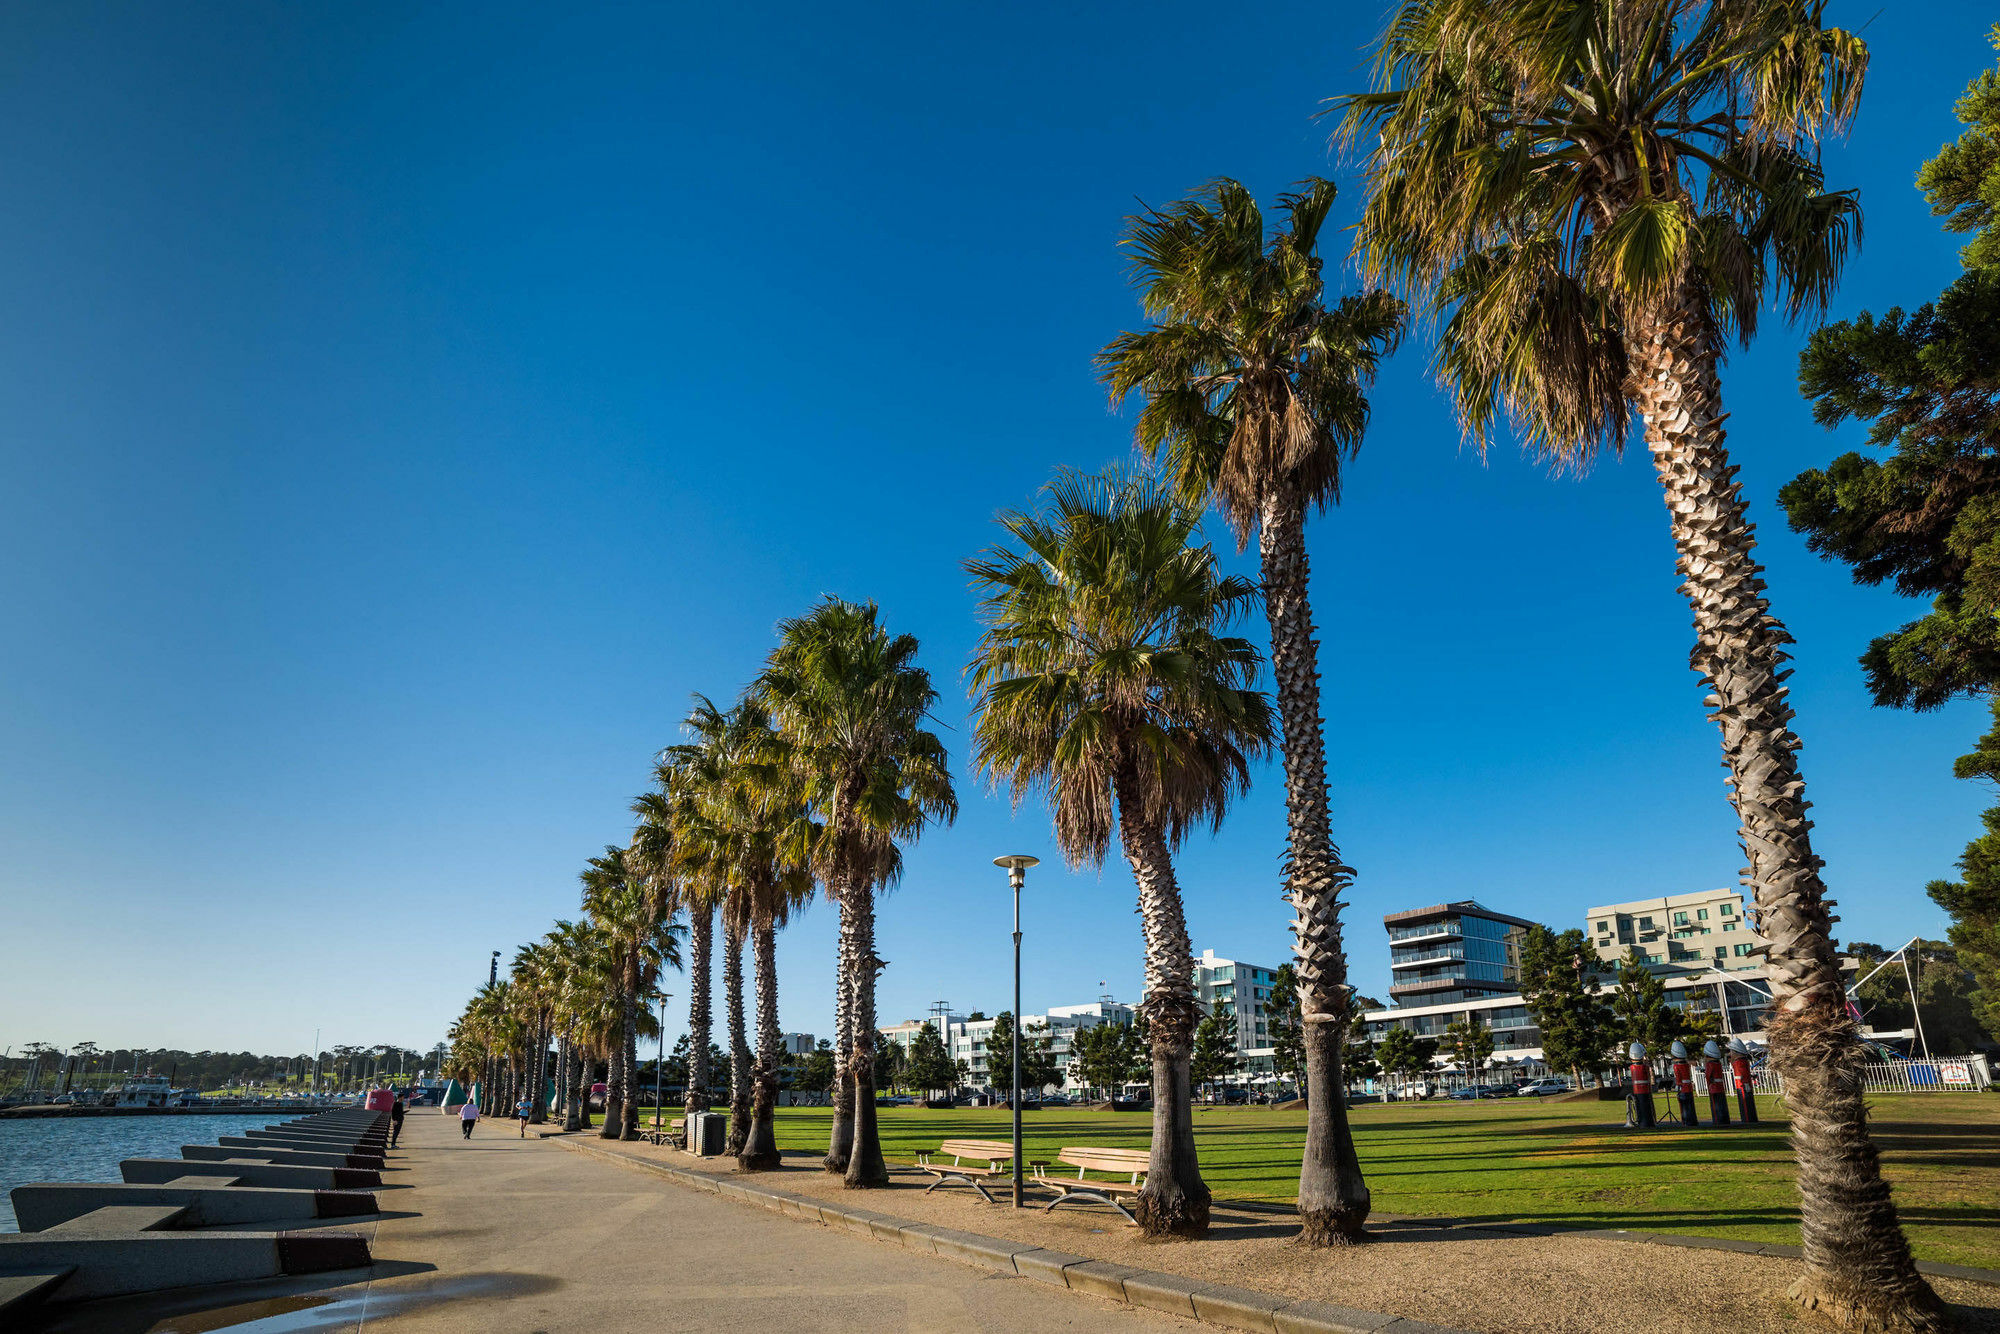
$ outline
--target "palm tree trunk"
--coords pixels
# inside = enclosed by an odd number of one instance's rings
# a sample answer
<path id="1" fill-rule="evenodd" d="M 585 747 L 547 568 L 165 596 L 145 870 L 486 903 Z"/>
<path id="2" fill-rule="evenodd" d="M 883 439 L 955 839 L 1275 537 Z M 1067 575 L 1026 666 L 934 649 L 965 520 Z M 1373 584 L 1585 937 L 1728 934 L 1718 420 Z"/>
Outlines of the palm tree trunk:
<path id="1" fill-rule="evenodd" d="M 1267 498 L 1260 515 L 1259 548 L 1279 712 L 1287 810 L 1286 895 L 1295 913 L 1295 969 L 1302 1017 L 1308 1118 L 1298 1202 L 1304 1244 L 1316 1246 L 1347 1245 L 1363 1240 L 1371 1203 L 1348 1121 L 1341 1066 L 1345 1037 L 1351 1021 L 1351 995 L 1341 937 L 1340 896 L 1352 881 L 1352 869 L 1343 863 L 1331 834 L 1315 634 L 1311 614 L 1303 506 L 1296 491 L 1288 488 Z"/>
<path id="2" fill-rule="evenodd" d="M 1193 1033 L 1199 1018 L 1194 990 L 1192 953 L 1181 898 L 1166 839 L 1157 824 L 1132 817 L 1139 804 L 1128 795 L 1131 779 L 1122 774 L 1118 794 L 1121 843 L 1135 878 L 1145 943 L 1146 995 L 1144 1006 L 1150 1028 L 1154 1105 L 1151 1153 L 1145 1184 L 1134 1202 L 1134 1214 L 1144 1234 L 1201 1237 L 1208 1232 L 1211 1194 L 1201 1177 L 1193 1132 L 1190 1066 Z"/>
<path id="3" fill-rule="evenodd" d="M 621 991 L 618 1000 L 618 1020 L 612 1025 L 606 1060 L 606 1086 L 604 1120 L 599 1132 L 601 1139 L 621 1139 L 624 1121 L 624 1102 L 627 1085 L 623 1061 L 626 1049 L 625 1026 L 631 1002 Z"/>
<path id="4" fill-rule="evenodd" d="M 588 1099 L 595 1057 L 587 1043 L 579 1052 L 578 1066 L 575 1073 L 576 1083 L 574 1092 L 577 1109 L 576 1129 L 588 1131 L 591 1127 Z"/>
<path id="5" fill-rule="evenodd" d="M 775 929 L 768 917 L 753 924 L 752 940 L 757 1002 L 758 1056 L 749 1133 L 738 1159 L 740 1169 L 748 1171 L 773 1170 L 780 1166 L 782 1159 L 775 1141 L 774 1117 L 783 1040 L 779 1022 L 775 960 Z"/>
<path id="6" fill-rule="evenodd" d="M 711 1075 L 709 1053 L 712 1040 L 711 989 L 711 959 L 714 913 L 712 906 L 690 907 L 689 964 L 689 1042 L 684 1109 L 687 1114 L 707 1111 L 710 1106 Z"/>
<path id="7" fill-rule="evenodd" d="M 872 886 L 850 885 L 853 922 L 853 949 L 843 960 L 850 979 L 851 996 L 849 1021 L 852 1047 L 853 1123 L 851 1154 L 844 1181 L 847 1188 L 874 1188 L 890 1184 L 879 1138 L 874 1077 L 876 1028 L 874 1001 L 876 974 L 881 965 L 874 948 L 874 907 Z"/>
<path id="8" fill-rule="evenodd" d="M 839 915 L 839 941 L 837 946 L 834 1050 L 835 1068 L 829 1147 L 823 1164 L 827 1172 L 844 1175 L 851 1157 L 855 1100 L 852 1079 L 852 986 L 848 962 L 852 947 L 853 922 L 842 887 L 837 881 L 828 887 L 837 904 Z"/>
<path id="9" fill-rule="evenodd" d="M 535 1046 L 531 1068 L 533 1106 L 531 1116 L 534 1124 L 545 1124 L 549 1118 L 549 1048 L 552 1036 L 549 1021 L 538 1015 L 534 1026 Z"/>
<path id="10" fill-rule="evenodd" d="M 733 919 L 736 914 L 724 909 L 724 975 L 726 1018 L 729 1031 L 731 1074 L 730 1118 L 725 1152 L 739 1156 L 747 1139 L 751 1100 L 751 1054 L 746 1032 L 742 962 L 743 936 L 741 924 Z"/>
<path id="11" fill-rule="evenodd" d="M 1741 876 L 1755 897 L 1776 1006 L 1770 1026 L 1771 1054 L 1784 1079 L 1801 1196 L 1801 1243 L 1805 1272 L 1789 1289 L 1793 1299 L 1855 1329 L 1930 1329 L 1942 1326 L 1945 1309 L 1914 1263 L 1869 1135 L 1859 1067 L 1863 1058 L 1856 1024 L 1847 1012 L 1832 931 L 1832 909 L 1814 852 L 1785 683 L 1788 633 L 1769 611 L 1753 533 L 1725 448 L 1719 379 L 1696 303 L 1685 298 L 1632 317 L 1628 335 L 1633 368 L 1632 393 L 1668 506 L 1682 588 L 1692 610 L 1697 642 L 1689 661 L 1709 690 L 1710 719 L 1718 724 L 1747 866 Z"/>
<path id="12" fill-rule="evenodd" d="M 639 1002 L 636 989 L 629 996 L 624 1028 L 623 1054 L 624 1084 L 623 1113 L 619 1138 L 623 1140 L 636 1140 L 639 1135 L 639 1101 L 637 1044 L 638 1038 Z"/>
<path id="13" fill-rule="evenodd" d="M 574 1051 L 570 1036 L 566 1031 L 560 1039 L 557 1073 L 557 1091 L 560 1101 L 563 1129 L 567 1131 L 576 1131 L 576 1101 L 573 1096 L 574 1087 L 573 1070 Z"/>

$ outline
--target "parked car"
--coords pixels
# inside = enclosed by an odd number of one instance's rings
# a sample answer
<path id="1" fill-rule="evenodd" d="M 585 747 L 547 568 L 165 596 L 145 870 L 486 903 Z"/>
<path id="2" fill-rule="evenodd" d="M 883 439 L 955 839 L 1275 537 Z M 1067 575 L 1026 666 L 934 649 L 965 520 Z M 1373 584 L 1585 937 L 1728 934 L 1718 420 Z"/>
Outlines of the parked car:
<path id="1" fill-rule="evenodd" d="M 1542 1096 L 1568 1092 L 1570 1088 L 1568 1080 L 1560 1078 L 1549 1077 L 1532 1081 L 1522 1086 L 1518 1091 L 1518 1096 Z"/>

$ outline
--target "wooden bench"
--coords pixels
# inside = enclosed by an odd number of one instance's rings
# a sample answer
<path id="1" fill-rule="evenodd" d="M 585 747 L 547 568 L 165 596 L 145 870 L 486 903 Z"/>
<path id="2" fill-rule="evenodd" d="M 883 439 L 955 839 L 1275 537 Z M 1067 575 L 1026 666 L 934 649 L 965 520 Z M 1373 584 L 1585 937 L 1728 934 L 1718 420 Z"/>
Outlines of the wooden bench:
<path id="1" fill-rule="evenodd" d="M 656 1145 L 664 1144 L 683 1151 L 686 1147 L 685 1117 L 672 1119 L 664 1130 L 649 1129 L 642 1133 L 642 1138 Z"/>
<path id="2" fill-rule="evenodd" d="M 1109 1204 L 1135 1226 L 1136 1220 L 1119 1201 L 1118 1196 L 1135 1196 L 1143 1187 L 1151 1153 L 1145 1150 L 1080 1147 L 1065 1147 L 1058 1153 L 1057 1164 L 1077 1168 L 1075 1177 L 1049 1175 L 1044 1164 L 1035 1164 L 1036 1183 L 1059 1192 L 1058 1197 L 1045 1207 L 1045 1213 L 1066 1202 L 1083 1201 Z M 1092 1171 L 1122 1176 L 1127 1179 L 1107 1181 L 1085 1176 Z"/>
<path id="3" fill-rule="evenodd" d="M 952 1183 L 969 1185 L 989 1203 L 993 1202 L 982 1181 L 1010 1175 L 1014 1148 L 1009 1142 L 977 1140 L 944 1140 L 936 1154 L 919 1153 L 916 1167 L 937 1178 L 926 1190 L 926 1194 L 944 1184 Z M 948 1164 L 933 1160 L 950 1154 L 952 1162 Z M 966 1160 L 984 1160 L 985 1166 Z"/>

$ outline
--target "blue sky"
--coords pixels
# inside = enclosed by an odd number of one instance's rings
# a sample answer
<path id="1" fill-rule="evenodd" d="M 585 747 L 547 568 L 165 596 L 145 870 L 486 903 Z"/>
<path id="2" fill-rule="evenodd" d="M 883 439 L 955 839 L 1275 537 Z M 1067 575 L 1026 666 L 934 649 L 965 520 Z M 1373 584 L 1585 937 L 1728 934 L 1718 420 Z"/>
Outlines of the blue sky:
<path id="1" fill-rule="evenodd" d="M 727 697 L 757 669 L 776 622 L 827 593 L 878 600 L 890 625 L 920 636 L 961 762 L 972 599 L 959 566 L 1061 464 L 1095 467 L 1128 454 L 1129 426 L 1092 379 L 1091 353 L 1138 317 L 1115 244 L 1125 215 L 1227 173 L 1267 197 L 1307 173 L 1333 173 L 1318 101 L 1355 86 L 1377 11 L 1282 3 L 1237 26 L 1196 5 L 571 7 L 14 5 L 0 35 L 0 1047 L 33 1040 L 301 1051 L 312 1041 L 430 1045 L 502 950 L 572 913 L 583 859 L 628 834 L 627 806 L 696 690 Z M 1386 369 L 1345 503 L 1311 530 L 1337 835 L 1359 874 L 1347 920 L 1357 983 L 1387 988 L 1382 913 L 1461 896 L 1567 927 L 1592 903 L 1734 884 L 1739 861 L 1713 727 L 1704 720 L 1662 506 L 1643 453 L 1554 479 L 1502 443 L 1484 460 L 1464 448 L 1417 339 Z M 1795 700 L 1821 851 L 1848 937 L 1894 942 L 1944 927 L 1921 885 L 1949 871 L 1990 795 L 1949 775 L 1983 721 L 1972 705 L 1922 717 L 1870 709 L 1853 659 L 1871 636 L 1921 610 L 1809 556 L 1774 506 L 1780 484 L 1852 443 L 1814 427 L 1794 387 L 1799 334 L 1777 322 L 1725 372 L 1732 446 L 1759 523 L 1775 608 L 1798 637 Z M 996 853 L 1040 853 L 1027 904 L 1026 1008 L 1138 993 L 1141 944 L 1126 870 L 1064 872 L 1038 805 L 1011 810 L 966 771 L 959 822 L 922 840 L 882 914 L 882 1019 L 1006 1005 L 1008 908 Z M 1921 302 L 1955 274 L 1954 250 L 1909 184 L 1919 161 L 1956 132 L 1950 100 L 1990 60 L 1985 6 L 1932 4 L 1921 25 L 1877 21 L 1862 120 L 1828 155 L 1830 179 L 1862 190 L 1868 229 L 1834 313 Z M 1196 948 L 1275 964 L 1289 948 L 1278 878 L 1282 791 L 1268 770 L 1217 838 L 1190 844 L 1180 863 Z M 817 906 L 780 943 L 785 1026 L 829 1030 L 833 914 Z M 1836 2 L 1833 19 L 1860 25 L 1880 7 Z"/>

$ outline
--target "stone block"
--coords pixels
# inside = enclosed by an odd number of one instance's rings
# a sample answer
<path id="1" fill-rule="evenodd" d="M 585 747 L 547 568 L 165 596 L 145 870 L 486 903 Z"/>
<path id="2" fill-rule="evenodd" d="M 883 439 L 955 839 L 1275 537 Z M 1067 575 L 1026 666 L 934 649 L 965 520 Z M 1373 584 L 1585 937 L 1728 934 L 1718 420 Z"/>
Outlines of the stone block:
<path id="1" fill-rule="evenodd" d="M 1397 1320 L 1395 1316 L 1309 1300 L 1300 1300 L 1281 1308 L 1273 1314 L 1278 1334 L 1374 1334 Z"/>
<path id="2" fill-rule="evenodd" d="M 1276 1334 L 1275 1312 L 1290 1303 L 1290 1299 L 1276 1297 L 1254 1290 L 1226 1285 L 1212 1285 L 1192 1293 L 1193 1306 L 1199 1319 L 1233 1329 L 1254 1331 L 1258 1334 Z"/>
<path id="3" fill-rule="evenodd" d="M 1180 1276 L 1153 1271 L 1136 1271 L 1125 1282 L 1126 1299 L 1132 1304 L 1179 1315 L 1195 1316 L 1193 1294 L 1212 1285 Z"/>
<path id="4" fill-rule="evenodd" d="M 1129 1301 L 1124 1284 L 1127 1276 L 1140 1275 L 1146 1272 L 1132 1267 L 1105 1261 L 1089 1260 L 1064 1268 L 1064 1276 L 1067 1286 L 1073 1290 L 1120 1302 Z M 1193 1315 L 1191 1303 L 1185 1314 Z"/>
<path id="5" fill-rule="evenodd" d="M 1085 1263 L 1085 1257 L 1043 1248 L 1020 1251 L 1014 1257 L 1014 1268 L 1018 1275 L 1057 1286 L 1068 1286 L 1065 1274 L 1068 1267 Z"/>

